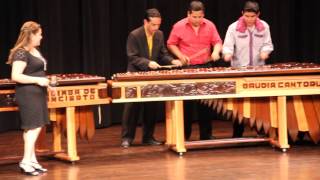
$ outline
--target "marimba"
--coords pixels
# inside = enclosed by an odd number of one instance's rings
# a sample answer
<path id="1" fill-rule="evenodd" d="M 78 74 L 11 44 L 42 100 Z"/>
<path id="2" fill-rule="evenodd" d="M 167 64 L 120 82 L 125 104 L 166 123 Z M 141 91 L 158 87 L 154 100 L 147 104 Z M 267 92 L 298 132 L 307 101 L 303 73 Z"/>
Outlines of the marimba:
<path id="1" fill-rule="evenodd" d="M 59 153 L 55 154 L 55 157 L 73 162 L 79 160 L 79 157 L 77 153 L 76 142 L 76 133 L 78 130 L 81 137 L 85 136 L 89 139 L 93 136 L 95 127 L 92 112 L 88 106 L 93 105 L 106 104 L 110 104 L 110 99 L 107 95 L 107 85 L 104 77 L 85 74 L 52 74 L 48 76 L 55 87 L 51 90 L 48 90 L 48 106 L 50 110 L 50 119 L 53 125 L 53 152 L 62 152 L 61 137 L 64 130 L 66 130 L 67 138 L 67 153 Z M 14 111 L 18 109 L 15 103 L 14 90 L 15 83 L 8 79 L 2 79 L 0 82 L 0 111 Z"/>
<path id="2" fill-rule="evenodd" d="M 180 69 L 155 71 L 119 73 L 114 75 L 113 80 L 107 81 L 112 89 L 112 103 L 156 101 L 166 101 L 166 144 L 181 155 L 187 149 L 218 145 L 222 143 L 261 142 L 269 142 L 285 151 L 289 147 L 287 133 L 287 119 L 290 115 L 287 110 L 287 106 L 291 108 L 289 96 L 294 98 L 305 97 L 304 95 L 315 95 L 320 94 L 320 65 L 309 63 L 288 63 L 284 64 L 276 64 L 252 67 L 228 68 L 223 67 L 192 69 Z M 254 113 L 257 117 L 261 112 L 261 108 L 268 107 L 268 119 L 264 119 L 265 123 L 261 123 L 257 121 L 256 125 L 262 124 L 267 127 L 268 123 L 273 127 L 278 128 L 278 136 L 273 138 L 253 138 L 233 140 L 217 140 L 207 141 L 185 142 L 184 138 L 183 121 L 183 100 L 190 100 L 195 99 L 201 100 L 209 106 L 218 107 L 225 107 L 224 109 L 234 110 L 239 119 L 240 116 L 251 117 L 251 119 L 261 119 L 252 117 Z M 264 98 L 269 99 L 266 106 L 250 106 L 250 99 L 256 99 L 257 104 L 263 104 Z M 305 106 L 298 102 L 294 105 L 298 107 Z M 305 109 L 312 105 L 308 104 Z M 219 106 L 214 106 L 217 104 L 223 104 Z M 239 98 L 243 102 L 237 101 Z M 230 102 L 224 104 L 223 101 Z"/>

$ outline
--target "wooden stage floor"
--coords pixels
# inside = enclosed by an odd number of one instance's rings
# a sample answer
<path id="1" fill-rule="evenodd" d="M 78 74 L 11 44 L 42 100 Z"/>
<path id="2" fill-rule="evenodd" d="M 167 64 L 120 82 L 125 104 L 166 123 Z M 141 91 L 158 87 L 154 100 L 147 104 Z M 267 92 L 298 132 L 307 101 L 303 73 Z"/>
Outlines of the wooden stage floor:
<path id="1" fill-rule="evenodd" d="M 127 149 L 120 148 L 120 138 L 121 126 L 118 125 L 103 129 L 97 129 L 94 139 L 89 142 L 85 140 L 78 139 L 78 149 L 80 160 L 74 164 L 44 157 L 38 159 L 50 172 L 37 177 L 30 177 L 20 174 L 18 170 L 17 163 L 0 163 L 0 180 L 13 180 L 20 179 L 27 180 L 31 179 L 37 180 L 41 179 L 46 180 L 76 180 L 80 179 L 87 180 L 113 179 L 134 180 L 153 180 L 157 179 L 170 180 L 210 180 L 215 179 L 222 180 L 245 179 L 288 180 L 286 179 L 303 180 L 320 179 L 320 146 L 307 143 L 293 144 L 286 154 L 267 145 L 231 148 L 223 148 L 196 150 L 189 151 L 180 157 L 174 152 L 169 150 L 164 146 L 140 146 L 141 134 L 141 128 L 137 130 L 137 134 L 135 145 Z M 17 131 L 0 133 L 0 156 L 17 155 L 21 155 L 22 151 L 22 143 L 21 132 Z M 219 138 L 231 136 L 231 123 L 224 121 L 213 121 L 214 126 L 214 135 Z M 164 124 L 158 123 L 156 130 L 156 134 L 157 139 L 164 140 Z M 197 124 L 194 124 L 194 129 L 192 139 L 197 139 Z M 246 135 L 256 135 L 251 131 L 246 129 Z"/>

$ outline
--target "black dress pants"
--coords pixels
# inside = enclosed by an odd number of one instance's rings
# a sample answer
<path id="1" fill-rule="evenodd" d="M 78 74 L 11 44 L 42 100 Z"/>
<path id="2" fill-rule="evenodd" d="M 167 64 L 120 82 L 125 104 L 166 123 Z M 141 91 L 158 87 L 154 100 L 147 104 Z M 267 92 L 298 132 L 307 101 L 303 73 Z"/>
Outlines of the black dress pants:
<path id="1" fill-rule="evenodd" d="M 158 106 L 157 103 L 159 102 L 137 102 L 135 103 L 126 103 L 124 107 L 124 110 L 122 120 L 122 139 L 128 139 L 129 141 L 133 141 L 138 123 L 140 121 L 142 122 L 143 128 L 143 139 L 148 139 L 153 138 L 154 131 L 156 123 L 157 115 L 156 111 Z"/>
<path id="2" fill-rule="evenodd" d="M 203 140 L 209 139 L 212 135 L 212 121 L 213 115 L 212 117 L 213 110 L 212 110 L 208 107 L 200 103 L 200 101 L 196 100 L 186 100 L 188 101 L 184 101 L 184 116 L 185 138 L 187 141 L 190 137 L 192 132 L 192 121 L 197 120 L 199 125 L 199 129 L 200 139 Z"/>
<path id="3" fill-rule="evenodd" d="M 185 139 L 189 139 L 191 135 L 192 129 L 192 123 L 194 120 L 198 120 L 200 137 L 201 140 L 209 139 L 212 135 L 212 122 L 211 124 L 213 110 L 212 110 L 208 107 L 202 104 L 201 104 L 199 100 L 187 100 L 185 101 L 184 102 L 184 119 L 185 135 Z M 183 69 L 188 69 L 207 68 L 214 67 L 213 62 L 208 62 L 210 63 L 195 65 L 191 65 L 183 67 Z"/>

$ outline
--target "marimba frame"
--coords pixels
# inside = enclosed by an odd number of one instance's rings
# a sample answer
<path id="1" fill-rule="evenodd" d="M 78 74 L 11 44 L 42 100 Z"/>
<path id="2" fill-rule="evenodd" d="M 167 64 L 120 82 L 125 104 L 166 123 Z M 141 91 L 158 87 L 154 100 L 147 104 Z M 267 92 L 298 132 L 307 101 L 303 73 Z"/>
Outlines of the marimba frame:
<path id="1" fill-rule="evenodd" d="M 278 139 L 276 140 L 269 138 L 246 139 L 248 140 L 241 139 L 238 141 L 235 139 L 234 143 L 254 142 L 270 142 L 272 146 L 280 148 L 284 153 L 289 148 L 287 131 L 286 98 L 288 96 L 296 96 L 320 94 L 320 89 L 317 84 L 320 84 L 320 75 L 294 75 L 290 76 L 286 75 L 284 76 L 272 76 L 250 77 L 223 78 L 201 79 L 162 80 L 144 81 L 130 81 L 126 82 L 122 81 L 108 81 L 108 82 L 115 92 L 120 92 L 120 96 L 113 96 L 112 103 L 138 102 L 157 101 L 166 101 L 166 137 L 167 141 L 166 144 L 173 150 L 177 152 L 181 155 L 189 148 L 191 149 L 199 147 L 220 145 L 225 142 L 221 140 L 213 140 L 194 142 L 187 142 L 184 139 L 183 124 L 183 100 L 217 99 L 230 98 L 242 98 L 267 97 L 276 97 L 276 103 L 277 107 L 276 111 L 277 115 Z M 145 95 L 144 91 L 145 87 L 152 86 L 167 87 L 181 84 L 185 84 L 197 86 L 198 83 L 234 84 L 234 92 L 211 94 L 198 94 L 191 96 L 180 96 L 166 95 L 167 92 L 158 92 L 158 94 L 151 96 Z M 127 97 L 128 90 L 133 88 L 136 93 Z M 257 87 L 262 81 L 265 87 Z M 233 143 L 231 140 L 227 140 L 227 144 Z M 246 115 L 246 110 L 244 107 L 244 115 Z M 293 83 L 295 87 L 290 87 Z M 307 85 L 312 84 L 312 86 Z"/>

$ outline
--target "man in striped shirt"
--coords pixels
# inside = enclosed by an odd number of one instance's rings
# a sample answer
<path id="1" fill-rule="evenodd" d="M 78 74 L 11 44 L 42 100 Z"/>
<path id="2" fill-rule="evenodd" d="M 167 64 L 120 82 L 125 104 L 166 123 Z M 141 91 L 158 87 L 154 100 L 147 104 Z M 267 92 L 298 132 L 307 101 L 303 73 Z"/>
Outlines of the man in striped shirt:
<path id="1" fill-rule="evenodd" d="M 242 12 L 242 16 L 235 22 L 230 25 L 227 31 L 224 42 L 222 51 L 224 56 L 224 61 L 231 62 L 231 66 L 235 67 L 264 65 L 266 59 L 268 59 L 269 55 L 273 50 L 273 46 L 270 33 L 269 25 L 263 20 L 259 19 L 260 11 L 258 3 L 253 1 L 247 1 L 244 7 Z"/>
<path id="2" fill-rule="evenodd" d="M 264 65 L 266 60 L 269 58 L 269 54 L 274 50 L 273 46 L 270 33 L 269 25 L 263 20 L 259 19 L 260 11 L 258 3 L 253 1 L 247 1 L 244 6 L 241 17 L 235 22 L 230 25 L 227 31 L 223 46 L 223 57 L 226 62 L 231 62 L 231 66 L 234 67 L 253 66 Z M 244 125 L 235 122 L 233 127 L 233 137 L 241 137 L 243 133 L 244 129 Z"/>

